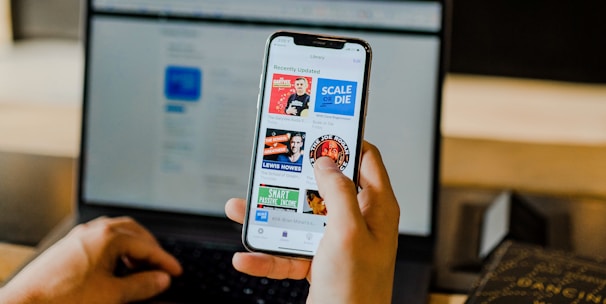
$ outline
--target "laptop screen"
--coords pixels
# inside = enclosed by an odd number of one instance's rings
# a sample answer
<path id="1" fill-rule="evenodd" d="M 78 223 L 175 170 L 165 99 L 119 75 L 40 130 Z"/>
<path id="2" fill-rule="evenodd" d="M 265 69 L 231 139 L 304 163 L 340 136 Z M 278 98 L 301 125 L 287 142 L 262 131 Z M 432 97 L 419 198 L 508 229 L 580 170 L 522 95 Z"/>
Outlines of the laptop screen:
<path id="1" fill-rule="evenodd" d="M 355 1 L 139 0 L 90 0 L 87 16 L 87 43 L 81 183 L 81 199 L 84 204 L 101 205 L 224 217 L 224 204 L 228 198 L 246 196 L 264 46 L 269 35 L 278 30 L 292 30 L 359 37 L 369 42 L 373 49 L 373 58 L 365 138 L 379 147 L 389 172 L 394 190 L 401 206 L 400 233 L 424 236 L 432 234 L 432 209 L 435 196 L 441 77 L 442 20 L 443 8 L 440 1 Z"/>

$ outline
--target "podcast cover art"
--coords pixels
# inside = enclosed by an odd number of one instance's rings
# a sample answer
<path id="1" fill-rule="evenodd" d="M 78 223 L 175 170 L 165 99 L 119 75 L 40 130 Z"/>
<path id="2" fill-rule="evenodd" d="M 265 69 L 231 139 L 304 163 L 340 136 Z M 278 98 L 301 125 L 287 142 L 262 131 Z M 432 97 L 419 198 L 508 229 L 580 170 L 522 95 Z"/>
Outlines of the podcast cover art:
<path id="1" fill-rule="evenodd" d="M 257 202 L 257 209 L 279 210 L 295 212 L 297 211 L 298 205 L 299 190 L 295 188 L 290 188 L 267 185 L 260 185 L 258 197 Z"/>
<path id="2" fill-rule="evenodd" d="M 355 110 L 357 84 L 356 82 L 340 80 L 319 78 L 317 88 L 314 112 L 352 116 L 353 117 Z"/>
<path id="3" fill-rule="evenodd" d="M 303 212 L 305 213 L 317 215 L 326 215 L 327 213 L 326 206 L 323 198 L 320 196 L 319 191 L 315 190 L 306 190 L 306 203 L 304 206 Z"/>
<path id="4" fill-rule="evenodd" d="M 310 96 L 312 85 L 312 78 L 304 76 L 281 74 L 273 74 L 272 79 L 269 106 L 269 113 L 306 117 L 309 111 Z"/>
<path id="5" fill-rule="evenodd" d="M 334 135 L 324 135 L 314 140 L 310 148 L 310 160 L 312 167 L 317 159 L 321 157 L 326 156 L 332 159 L 342 171 L 346 168 L 349 162 L 350 153 L 349 148 L 347 144 L 343 139 L 338 136 Z"/>
<path id="6" fill-rule="evenodd" d="M 271 129 L 267 129 L 265 140 L 265 147 L 263 151 L 263 157 L 262 168 L 276 170 L 294 172 L 301 172 L 304 154 L 305 132 Z"/>

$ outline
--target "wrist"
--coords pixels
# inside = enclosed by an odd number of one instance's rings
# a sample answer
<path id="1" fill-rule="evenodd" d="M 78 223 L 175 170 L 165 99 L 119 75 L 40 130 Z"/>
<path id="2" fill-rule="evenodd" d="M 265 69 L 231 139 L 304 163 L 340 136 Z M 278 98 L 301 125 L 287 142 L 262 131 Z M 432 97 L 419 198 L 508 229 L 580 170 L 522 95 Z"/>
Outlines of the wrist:
<path id="1" fill-rule="evenodd" d="M 33 289 L 25 287 L 21 288 L 13 286 L 10 281 L 8 284 L 0 288 L 0 303 L 5 304 L 19 304 L 38 303 L 42 302 L 41 297 L 37 296 Z"/>
<path id="2" fill-rule="evenodd" d="M 12 292 L 6 287 L 2 287 L 1 289 L 0 287 L 0 303 L 9 304 L 16 304 L 27 303 L 27 302 L 20 293 Z"/>

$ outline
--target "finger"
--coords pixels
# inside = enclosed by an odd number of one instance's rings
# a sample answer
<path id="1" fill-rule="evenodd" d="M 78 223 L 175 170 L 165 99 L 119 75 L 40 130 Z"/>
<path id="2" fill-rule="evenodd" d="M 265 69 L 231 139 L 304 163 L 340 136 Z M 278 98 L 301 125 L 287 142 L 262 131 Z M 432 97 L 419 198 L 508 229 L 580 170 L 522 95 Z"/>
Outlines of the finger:
<path id="1" fill-rule="evenodd" d="M 144 300 L 152 297 L 166 290 L 170 285 L 171 278 L 169 274 L 161 271 L 147 271 L 133 274 L 119 279 L 119 281 L 123 287 L 119 289 L 125 293 L 121 295 L 122 300 L 121 303 L 127 303 Z"/>
<path id="2" fill-rule="evenodd" d="M 232 263 L 235 269 L 239 271 L 253 276 L 264 277 L 275 279 L 292 279 L 299 280 L 307 277 L 310 268 L 311 262 L 307 260 L 302 260 L 278 257 L 261 253 L 236 253 L 232 259 Z"/>
<path id="3" fill-rule="evenodd" d="M 359 181 L 361 190 L 358 195 L 361 209 L 366 216 L 370 208 L 378 212 L 377 217 L 380 218 L 385 215 L 391 217 L 395 215 L 399 218 L 399 207 L 391 186 L 389 177 L 381 157 L 379 150 L 373 145 L 364 141 L 360 170 L 360 176 Z M 375 206 L 380 208 L 373 208 Z"/>
<path id="4" fill-rule="evenodd" d="M 331 224 L 342 229 L 349 227 L 358 227 L 363 220 L 359 206 L 357 202 L 357 192 L 353 181 L 343 174 L 332 160 L 327 157 L 322 157 L 317 159 L 314 165 L 314 173 L 320 194 L 326 203 L 327 215 Z"/>
<path id="5" fill-rule="evenodd" d="M 182 272 L 182 268 L 178 261 L 171 255 L 164 250 L 159 245 L 143 240 L 137 239 L 127 235 L 117 236 L 113 249 L 117 251 L 115 256 L 125 256 L 129 259 L 142 263 L 148 264 L 161 270 L 165 271 L 174 276 L 179 276 Z"/>
<path id="6" fill-rule="evenodd" d="M 233 198 L 228 200 L 225 206 L 225 212 L 228 218 L 238 223 L 242 224 L 245 216 L 246 208 L 246 200 L 239 198 Z"/>
<path id="7" fill-rule="evenodd" d="M 392 237 L 397 230 L 391 228 L 398 225 L 399 219 L 400 209 L 392 189 L 389 178 L 381 157 L 379 150 L 372 144 L 365 142 L 363 148 L 363 153 L 360 172 L 360 186 L 362 189 L 358 195 L 361 209 L 370 230 L 387 237 Z"/>
<path id="8" fill-rule="evenodd" d="M 382 190 L 391 191 L 391 187 L 387 171 L 386 170 L 382 158 L 378 149 L 373 145 L 365 141 L 362 150 L 362 156 L 360 168 L 360 186 L 363 190 L 366 187 L 374 187 L 378 190 Z"/>

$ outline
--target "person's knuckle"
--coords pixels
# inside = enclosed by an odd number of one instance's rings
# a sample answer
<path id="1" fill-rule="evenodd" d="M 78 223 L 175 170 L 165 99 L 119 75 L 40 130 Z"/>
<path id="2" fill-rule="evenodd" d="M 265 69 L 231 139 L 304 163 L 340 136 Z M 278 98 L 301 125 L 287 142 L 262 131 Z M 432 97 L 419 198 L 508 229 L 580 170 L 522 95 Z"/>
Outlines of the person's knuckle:
<path id="1" fill-rule="evenodd" d="M 368 150 L 373 150 L 371 151 L 377 152 L 379 151 L 377 147 L 377 146 L 370 142 L 366 141 L 365 143 L 366 143 Z"/>
<path id="2" fill-rule="evenodd" d="M 72 230 L 70 234 L 79 236 L 85 234 L 91 229 L 89 224 L 87 223 L 77 224 Z"/>
<path id="3" fill-rule="evenodd" d="M 91 234 L 92 234 L 91 237 L 94 237 L 105 240 L 111 240 L 117 237 L 117 232 L 115 228 L 109 223 L 103 223 L 102 225 L 98 225 Z"/>

